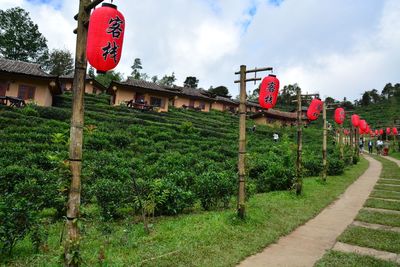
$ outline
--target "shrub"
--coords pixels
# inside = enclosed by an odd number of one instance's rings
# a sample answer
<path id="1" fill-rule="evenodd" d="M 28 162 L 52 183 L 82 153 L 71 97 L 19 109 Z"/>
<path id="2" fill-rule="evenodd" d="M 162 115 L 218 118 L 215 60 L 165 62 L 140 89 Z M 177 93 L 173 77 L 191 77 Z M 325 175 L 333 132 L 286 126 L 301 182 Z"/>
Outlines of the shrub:
<path id="1" fill-rule="evenodd" d="M 236 176 L 233 172 L 212 170 L 212 168 L 195 177 L 194 189 L 197 197 L 200 201 L 203 208 L 206 210 L 216 207 L 221 203 L 226 207 L 227 207 L 229 203 L 230 197 L 234 194 L 235 190 L 236 181 L 235 176 Z"/>
<path id="2" fill-rule="evenodd" d="M 100 208 L 102 219 L 107 221 L 118 217 L 117 210 L 125 200 L 127 195 L 126 185 L 120 181 L 116 180 L 106 179 L 98 179 L 94 187 L 94 193 L 96 197 L 98 205 L 100 206 Z"/>
<path id="3" fill-rule="evenodd" d="M 330 157 L 328 157 L 328 169 L 327 171 L 328 175 L 338 175 L 343 174 L 345 165 L 344 164 L 343 160 L 340 159 L 338 155 L 333 155 Z"/>

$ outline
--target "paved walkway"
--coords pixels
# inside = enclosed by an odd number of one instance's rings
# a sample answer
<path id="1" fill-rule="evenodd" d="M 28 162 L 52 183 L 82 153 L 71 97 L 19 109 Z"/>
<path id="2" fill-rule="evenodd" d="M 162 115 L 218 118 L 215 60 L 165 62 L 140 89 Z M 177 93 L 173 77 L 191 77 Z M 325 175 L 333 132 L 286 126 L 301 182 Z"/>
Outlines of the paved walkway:
<path id="1" fill-rule="evenodd" d="M 243 261 L 238 266 L 242 267 L 273 266 L 283 266 L 287 267 L 296 266 L 313 266 L 324 254 L 326 250 L 330 249 L 335 245 L 336 239 L 354 219 L 368 197 L 379 177 L 382 167 L 380 163 L 368 156 L 363 156 L 369 161 L 370 165 L 366 172 L 356 181 L 341 195 L 339 199 L 330 205 L 314 218 L 309 221 L 304 225 L 299 227 L 288 235 L 279 239 L 277 243 L 271 245 L 264 249 L 261 253 L 251 256 Z"/>

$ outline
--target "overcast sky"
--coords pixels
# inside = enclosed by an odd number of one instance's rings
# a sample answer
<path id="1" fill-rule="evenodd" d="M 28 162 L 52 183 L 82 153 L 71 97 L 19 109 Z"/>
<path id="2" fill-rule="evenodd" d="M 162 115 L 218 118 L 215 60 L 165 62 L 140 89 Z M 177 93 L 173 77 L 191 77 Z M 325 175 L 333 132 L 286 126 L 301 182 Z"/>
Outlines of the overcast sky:
<path id="1" fill-rule="evenodd" d="M 307 92 L 318 92 L 323 96 L 331 96 L 338 99 L 345 97 L 352 100 L 360 98 L 362 92 L 376 88 L 380 91 L 387 82 L 400 83 L 400 0 L 394 0 L 140 0 L 113 0 L 126 19 L 125 41 L 121 61 L 115 70 L 123 73 L 125 77 L 130 74 L 134 58 L 141 58 L 145 72 L 151 76 L 175 73 L 178 79 L 177 84 L 181 85 L 187 76 L 196 76 L 200 81 L 199 86 L 207 89 L 211 86 L 226 85 L 234 96 L 238 94 L 238 85 L 234 84 L 235 77 L 234 73 L 243 64 L 250 68 L 271 66 L 283 85 L 297 83 Z M 33 21 L 39 25 L 39 29 L 47 39 L 49 48 L 66 48 L 74 53 L 76 36 L 72 32 L 76 25 L 73 17 L 77 12 L 79 0 L 0 0 L 2 10 L 18 5 L 28 11 Z M 248 82 L 248 91 L 258 86 Z"/>

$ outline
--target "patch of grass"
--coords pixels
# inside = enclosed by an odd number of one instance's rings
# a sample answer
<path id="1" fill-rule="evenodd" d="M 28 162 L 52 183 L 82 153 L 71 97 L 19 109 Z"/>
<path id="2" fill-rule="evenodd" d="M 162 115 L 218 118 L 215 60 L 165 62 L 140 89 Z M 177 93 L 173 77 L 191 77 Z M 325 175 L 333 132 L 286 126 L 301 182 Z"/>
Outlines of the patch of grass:
<path id="1" fill-rule="evenodd" d="M 130 266 L 134 265 L 151 266 L 233 266 L 248 256 L 261 250 L 281 237 L 289 233 L 299 226 L 318 214 L 321 210 L 334 200 L 355 180 L 367 169 L 368 163 L 364 158 L 359 164 L 348 170 L 342 176 L 328 177 L 327 184 L 322 184 L 317 177 L 304 179 L 304 194 L 297 198 L 293 192 L 279 191 L 256 195 L 250 199 L 247 205 L 247 217 L 246 221 L 238 220 L 234 210 L 215 211 L 161 218 L 156 220 L 151 235 L 145 235 L 142 224 L 134 224 L 132 218 L 117 222 L 106 223 L 95 220 L 83 222 L 83 238 L 81 245 L 85 265 L 92 266 L 97 265 L 100 247 L 104 245 L 105 255 L 104 265 L 113 266 Z M 26 239 L 18 244 L 14 251 L 14 257 L 8 261 L 9 266 L 54 266 L 58 264 L 58 259 L 61 252 L 59 248 L 60 224 L 51 225 L 48 252 L 34 255 L 32 251 L 30 241 Z"/>
<path id="2" fill-rule="evenodd" d="M 375 186 L 374 189 L 381 190 L 395 191 L 400 192 L 400 186 L 395 186 L 385 185 L 379 184 Z"/>
<path id="3" fill-rule="evenodd" d="M 370 195 L 372 197 L 384 198 L 393 199 L 400 199 L 400 192 L 396 192 L 382 191 L 378 191 L 374 190 Z"/>
<path id="4" fill-rule="evenodd" d="M 381 230 L 370 229 L 362 227 L 354 226 L 350 226 L 339 236 L 338 241 L 359 246 L 372 248 L 385 251 L 396 253 L 400 253 L 400 233 L 396 232 Z"/>
<path id="5" fill-rule="evenodd" d="M 356 220 L 365 222 L 370 223 L 378 224 L 396 227 L 400 227 L 400 216 L 396 214 L 385 213 L 377 212 L 373 211 L 361 210 L 358 215 L 357 214 Z"/>
<path id="6" fill-rule="evenodd" d="M 400 264 L 394 263 L 396 262 L 386 261 L 369 256 L 365 256 L 353 253 L 345 253 L 332 250 L 325 254 L 323 258 L 318 261 L 314 266 L 317 267 L 376 267 L 396 267 L 400 266 Z"/>
<path id="7" fill-rule="evenodd" d="M 367 207 L 384 209 L 395 210 L 399 210 L 400 212 L 400 202 L 391 201 L 387 201 L 380 199 L 369 199 L 365 202 L 364 206 Z"/>
<path id="8" fill-rule="evenodd" d="M 378 184 L 383 184 L 387 185 L 391 184 L 396 185 L 400 185 L 400 179 L 398 180 L 389 180 L 379 179 L 378 182 Z"/>
<path id="9" fill-rule="evenodd" d="M 390 156 L 392 157 L 400 160 L 400 152 L 394 152 L 390 153 Z"/>
<path id="10" fill-rule="evenodd" d="M 374 158 L 382 163 L 382 171 L 380 175 L 381 178 L 398 179 L 400 179 L 400 169 L 398 165 L 395 162 L 391 161 L 379 156 L 373 156 Z"/>

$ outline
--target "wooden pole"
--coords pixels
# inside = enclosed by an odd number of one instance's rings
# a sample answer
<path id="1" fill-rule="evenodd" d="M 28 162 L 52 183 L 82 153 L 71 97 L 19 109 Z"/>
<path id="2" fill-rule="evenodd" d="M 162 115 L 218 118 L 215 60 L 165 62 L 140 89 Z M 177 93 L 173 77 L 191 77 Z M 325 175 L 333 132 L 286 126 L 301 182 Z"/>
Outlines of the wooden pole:
<path id="1" fill-rule="evenodd" d="M 351 158 L 351 164 L 353 164 L 354 148 L 354 136 L 353 138 L 354 133 L 354 129 L 353 125 L 351 125 L 350 134 L 350 142 Z"/>
<path id="2" fill-rule="evenodd" d="M 73 86 L 73 93 L 72 114 L 70 132 L 70 137 L 69 160 L 72 177 L 67 206 L 67 239 L 65 243 L 64 260 L 65 266 L 79 266 L 79 245 L 80 237 L 78 223 L 80 205 L 81 183 L 82 153 L 84 118 L 84 99 L 85 83 L 87 63 L 86 53 L 87 33 L 87 27 L 83 24 L 90 19 L 90 13 L 84 9 L 92 2 L 89 0 L 80 0 L 79 8 L 77 38 L 76 44 L 75 67 Z"/>
<path id="3" fill-rule="evenodd" d="M 242 219 L 245 218 L 245 165 L 246 143 L 246 66 L 241 64 L 240 69 L 240 96 L 239 115 L 240 113 L 239 122 L 239 153 L 238 158 L 239 156 L 238 162 L 239 180 L 238 203 L 237 207 L 238 213 L 238 217 Z"/>
<path id="4" fill-rule="evenodd" d="M 323 103 L 323 145 L 322 149 L 323 163 L 323 170 L 322 179 L 325 183 L 326 180 L 327 174 L 327 130 L 326 105 L 324 101 Z"/>
<path id="5" fill-rule="evenodd" d="M 301 94 L 301 90 L 298 86 L 296 90 L 297 96 L 297 151 L 296 172 L 296 179 L 295 183 L 296 195 L 300 195 L 302 191 L 302 176 L 301 172 L 302 156 L 302 119 Z"/>
<path id="6" fill-rule="evenodd" d="M 343 126 L 341 123 L 339 126 L 339 142 L 340 152 L 341 160 L 345 159 L 344 158 L 344 148 L 343 131 Z"/>

